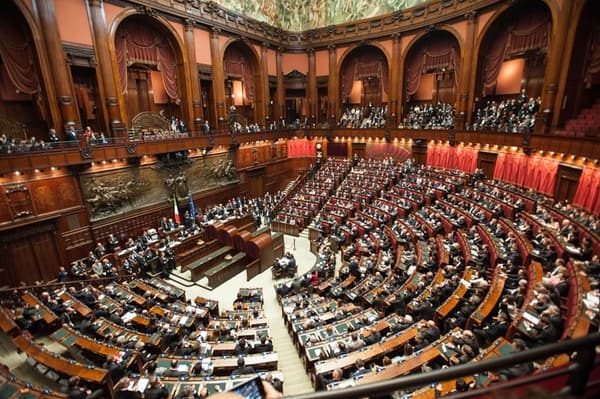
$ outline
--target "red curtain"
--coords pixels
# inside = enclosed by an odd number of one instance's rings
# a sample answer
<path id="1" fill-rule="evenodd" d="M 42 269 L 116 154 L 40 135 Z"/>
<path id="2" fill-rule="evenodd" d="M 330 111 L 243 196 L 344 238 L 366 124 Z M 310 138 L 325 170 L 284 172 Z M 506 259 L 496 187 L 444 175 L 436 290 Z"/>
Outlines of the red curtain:
<path id="1" fill-rule="evenodd" d="M 509 182 L 521 186 L 523 186 L 548 195 L 553 195 L 559 163 L 555 160 L 538 157 L 530 157 L 523 154 L 502 153 L 498 153 L 494 173 L 494 179 Z"/>
<path id="2" fill-rule="evenodd" d="M 159 32 L 146 25 L 133 21 L 125 21 L 118 28 L 115 41 L 116 56 L 119 69 L 119 75 L 121 82 L 121 89 L 124 94 L 127 90 L 127 67 L 135 63 L 150 65 L 155 65 L 161 74 L 166 93 L 172 99 L 179 99 L 179 91 L 177 83 L 177 67 L 174 53 L 167 39 Z"/>
<path id="3" fill-rule="evenodd" d="M 585 167 L 581 175 L 576 193 L 573 201 L 573 205 L 581 207 L 595 214 L 600 214 L 600 169 Z"/>
<path id="4" fill-rule="evenodd" d="M 523 154 L 502 153 L 501 151 L 497 157 L 494 173 L 494 179 L 505 181 L 522 186 L 524 185 L 527 178 L 529 157 Z"/>
<path id="5" fill-rule="evenodd" d="M 390 93 L 389 70 L 387 60 L 382 52 L 373 47 L 368 47 L 358 49 L 347 57 L 342 68 L 340 76 L 341 92 L 342 99 L 349 97 L 355 80 L 360 80 L 371 76 L 376 77 L 380 80 L 383 90 L 388 94 Z"/>
<path id="6" fill-rule="evenodd" d="M 297 157 L 316 157 L 316 152 L 315 141 L 304 138 L 302 139 L 293 139 L 287 141 L 288 157 L 292 158 Z"/>
<path id="7" fill-rule="evenodd" d="M 495 86 L 503 62 L 507 59 L 516 54 L 523 53 L 529 50 L 545 48 L 548 46 L 551 22 L 547 13 L 539 10 L 533 15 L 522 13 L 516 14 L 516 21 L 509 21 L 510 25 L 507 29 L 500 29 L 490 41 L 485 50 L 485 56 L 483 76 L 484 93 Z"/>
<path id="8" fill-rule="evenodd" d="M 454 76 L 456 85 L 460 60 L 460 53 L 455 40 L 448 37 L 442 37 L 433 42 L 429 41 L 424 41 L 419 48 L 412 50 L 406 63 L 405 92 L 407 96 L 415 94 L 419 88 L 422 74 L 431 69 L 443 68 L 447 68 L 455 71 Z"/>
<path id="9" fill-rule="evenodd" d="M 0 41 L 0 57 L 11 81 L 20 92 L 28 94 L 35 94 L 41 92 L 38 75 L 35 69 L 34 50 L 34 44 L 30 42 L 28 34 L 24 25 L 20 25 L 7 14 L 4 14 L 0 20 L 2 27 L 2 38 Z"/>
<path id="10" fill-rule="evenodd" d="M 456 151 L 457 155 L 457 169 L 464 171 L 469 173 L 474 172 L 477 167 L 478 155 L 478 150 L 473 148 L 465 147 L 458 147 Z"/>
<path id="11" fill-rule="evenodd" d="M 226 75 L 234 75 L 240 77 L 243 85 L 244 95 L 248 100 L 253 101 L 254 99 L 254 81 L 252 65 L 244 52 L 240 48 L 231 46 L 227 48 L 224 58 L 224 71 Z"/>
<path id="12" fill-rule="evenodd" d="M 467 172 L 473 172 L 477 167 L 478 152 L 476 149 L 467 147 L 455 147 L 447 145 L 438 145 L 428 145 L 426 164 L 430 166 L 452 169 L 458 169 Z"/>

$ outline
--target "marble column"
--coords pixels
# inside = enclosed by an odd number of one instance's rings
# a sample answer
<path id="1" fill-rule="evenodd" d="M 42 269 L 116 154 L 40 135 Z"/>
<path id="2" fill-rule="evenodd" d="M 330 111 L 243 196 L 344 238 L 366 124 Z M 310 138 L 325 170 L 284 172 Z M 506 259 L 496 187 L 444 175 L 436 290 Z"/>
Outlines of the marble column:
<path id="1" fill-rule="evenodd" d="M 212 78 L 215 112 L 218 125 L 218 129 L 225 129 L 226 117 L 226 110 L 224 73 L 223 56 L 219 47 L 219 40 L 220 28 L 213 28 L 211 32 L 210 43 L 212 66 Z"/>

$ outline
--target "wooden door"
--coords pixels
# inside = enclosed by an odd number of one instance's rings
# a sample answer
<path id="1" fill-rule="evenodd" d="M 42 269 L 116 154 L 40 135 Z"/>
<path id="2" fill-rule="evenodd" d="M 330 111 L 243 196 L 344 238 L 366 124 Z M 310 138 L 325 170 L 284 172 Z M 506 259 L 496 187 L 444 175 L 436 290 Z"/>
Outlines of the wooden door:
<path id="1" fill-rule="evenodd" d="M 4 284 L 11 286 L 18 286 L 22 281 L 28 285 L 40 280 L 48 281 L 54 279 L 61 264 L 56 237 L 57 237 L 55 224 L 50 222 L 20 228 L 0 235 L 0 252 L 4 254 L 0 271 L 0 280 Z"/>

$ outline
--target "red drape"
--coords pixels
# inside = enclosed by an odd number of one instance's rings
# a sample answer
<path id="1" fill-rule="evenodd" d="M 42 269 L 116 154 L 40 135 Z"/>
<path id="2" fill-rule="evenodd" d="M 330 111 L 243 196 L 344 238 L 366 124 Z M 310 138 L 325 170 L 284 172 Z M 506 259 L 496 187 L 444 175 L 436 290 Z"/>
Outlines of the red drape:
<path id="1" fill-rule="evenodd" d="M 446 68 L 456 71 L 459 69 L 460 59 L 460 52 L 455 41 L 451 38 L 443 37 L 433 42 L 429 41 L 423 42 L 421 46 L 410 52 L 408 60 L 406 62 L 405 92 L 407 96 L 415 94 L 419 88 L 422 74 L 431 69 L 442 68 Z M 458 73 L 454 73 L 455 86 L 458 78 Z"/>
<path id="2" fill-rule="evenodd" d="M 0 57 L 11 81 L 20 92 L 28 94 L 35 94 L 41 91 L 37 73 L 35 69 L 34 50 L 34 45 L 29 41 L 25 26 L 21 26 L 6 14 L 0 18 L 0 23 L 2 26 L 2 39 L 0 39 Z"/>
<path id="3" fill-rule="evenodd" d="M 576 193 L 573 202 L 574 205 L 586 209 L 595 214 L 600 214 L 600 169 L 585 167 L 581 175 Z"/>
<path id="4" fill-rule="evenodd" d="M 365 47 L 360 49 L 358 53 L 348 56 L 342 68 L 340 76 L 341 92 L 342 99 L 349 97 L 354 81 L 363 79 L 370 76 L 377 77 L 380 81 L 384 92 L 390 94 L 389 69 L 387 60 L 383 54 L 378 49 L 370 47 Z"/>
<path id="5" fill-rule="evenodd" d="M 525 13 L 518 14 L 515 21 L 510 21 L 512 25 L 505 29 L 501 29 L 490 41 L 485 51 L 485 56 L 483 76 L 484 93 L 495 86 L 503 62 L 512 56 L 534 49 L 546 48 L 548 45 L 551 23 L 546 12 L 537 11 L 533 16 Z"/>
<path id="6" fill-rule="evenodd" d="M 119 76 L 123 93 L 127 92 L 127 67 L 135 63 L 150 65 L 155 65 L 160 72 L 167 95 L 172 99 L 179 99 L 179 89 L 177 83 L 177 67 L 175 57 L 173 50 L 164 35 L 148 26 L 139 23 L 135 21 L 125 21 L 118 28 L 115 41 L 116 56 L 119 69 Z"/>
<path id="7" fill-rule="evenodd" d="M 288 157 L 292 158 L 297 157 L 316 157 L 316 153 L 315 140 L 303 138 L 304 139 L 292 139 L 287 141 Z"/>
<path id="8" fill-rule="evenodd" d="M 530 157 L 523 154 L 499 153 L 496 162 L 494 173 L 494 179 L 500 180 L 523 186 L 548 195 L 553 195 L 559 163 L 555 160 L 538 157 Z"/>
<path id="9" fill-rule="evenodd" d="M 467 172 L 473 172 L 477 167 L 478 152 L 476 149 L 467 147 L 455 147 L 447 145 L 428 145 L 427 154 L 426 165 L 431 166 L 452 169 L 458 169 Z"/>
<path id="10" fill-rule="evenodd" d="M 226 75 L 233 75 L 241 77 L 245 97 L 252 102 L 254 99 L 254 87 L 253 70 L 249 60 L 242 50 L 236 47 L 230 47 L 227 48 L 224 58 L 224 71 Z"/>

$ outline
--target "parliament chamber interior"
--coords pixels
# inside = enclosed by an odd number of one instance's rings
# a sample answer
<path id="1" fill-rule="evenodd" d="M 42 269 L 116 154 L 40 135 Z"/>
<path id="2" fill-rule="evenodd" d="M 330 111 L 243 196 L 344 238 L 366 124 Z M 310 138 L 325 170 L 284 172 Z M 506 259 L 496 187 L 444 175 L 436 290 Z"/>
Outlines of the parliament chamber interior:
<path id="1" fill-rule="evenodd" d="M 330 0 L 301 2 L 290 0 L 3 0 L 0 9 L 0 398 L 281 398 L 363 398 L 509 397 L 595 398 L 600 394 L 600 2 L 592 0 Z"/>

